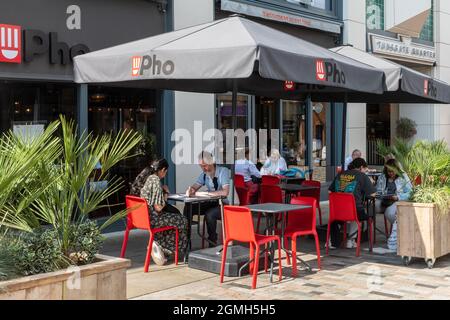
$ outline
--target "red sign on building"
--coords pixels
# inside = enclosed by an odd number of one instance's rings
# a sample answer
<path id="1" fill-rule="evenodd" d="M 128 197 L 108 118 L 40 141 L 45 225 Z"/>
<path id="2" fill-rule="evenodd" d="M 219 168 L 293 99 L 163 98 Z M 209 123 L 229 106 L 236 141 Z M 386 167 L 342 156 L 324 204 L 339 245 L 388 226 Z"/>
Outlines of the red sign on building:
<path id="1" fill-rule="evenodd" d="M 0 24 L 0 62 L 13 63 L 22 63 L 22 42 L 21 27 L 13 25 Z"/>
<path id="2" fill-rule="evenodd" d="M 284 90 L 287 91 L 295 91 L 295 83 L 292 81 L 285 81 L 284 86 Z"/>

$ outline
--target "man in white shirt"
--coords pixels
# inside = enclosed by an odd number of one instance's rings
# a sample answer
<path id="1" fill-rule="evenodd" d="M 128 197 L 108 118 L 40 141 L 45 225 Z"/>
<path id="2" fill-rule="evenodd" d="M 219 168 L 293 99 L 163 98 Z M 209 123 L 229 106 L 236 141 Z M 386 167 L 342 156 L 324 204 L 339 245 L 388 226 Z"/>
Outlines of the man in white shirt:
<path id="1" fill-rule="evenodd" d="M 249 198 L 251 204 L 255 204 L 258 202 L 259 186 L 257 183 L 254 183 L 252 177 L 261 178 L 261 175 L 256 166 L 249 158 L 249 151 L 247 148 L 245 151 L 245 157 L 236 161 L 235 166 L 235 173 L 244 176 L 244 180 L 247 188 L 249 191 Z"/>
<path id="2" fill-rule="evenodd" d="M 359 150 L 357 149 L 353 151 L 351 156 L 347 157 L 345 160 L 345 166 L 344 171 L 347 171 L 348 169 L 348 167 L 355 159 L 362 158 L 362 152 Z"/>

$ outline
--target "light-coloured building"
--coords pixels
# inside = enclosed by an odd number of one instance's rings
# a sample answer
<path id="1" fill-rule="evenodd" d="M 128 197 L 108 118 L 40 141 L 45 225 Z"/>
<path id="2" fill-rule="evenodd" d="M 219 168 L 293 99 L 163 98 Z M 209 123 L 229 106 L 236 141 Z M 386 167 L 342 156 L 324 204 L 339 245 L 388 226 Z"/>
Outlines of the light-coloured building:
<path id="1" fill-rule="evenodd" d="M 443 0 L 343 0 L 343 9 L 344 31 L 343 44 L 347 44 L 404 65 L 450 83 L 450 2 Z M 381 159 L 375 155 L 375 143 L 376 139 L 383 139 L 389 144 L 396 135 L 396 122 L 401 118 L 409 118 L 417 123 L 417 134 L 414 139 L 438 140 L 444 139 L 450 143 L 450 109 L 448 105 L 428 105 L 424 104 L 410 105 L 402 104 L 372 105 L 350 104 L 348 109 L 347 136 L 347 153 L 354 149 L 361 149 L 371 164 L 380 164 Z"/>

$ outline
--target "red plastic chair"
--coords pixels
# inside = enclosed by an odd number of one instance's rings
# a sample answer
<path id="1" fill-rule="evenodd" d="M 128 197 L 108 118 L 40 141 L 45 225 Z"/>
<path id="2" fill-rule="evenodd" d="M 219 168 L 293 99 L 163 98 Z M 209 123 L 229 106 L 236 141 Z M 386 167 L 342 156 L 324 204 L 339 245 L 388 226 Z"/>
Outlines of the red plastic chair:
<path id="1" fill-rule="evenodd" d="M 227 249 L 230 242 L 233 241 L 241 242 L 250 244 L 250 260 L 254 261 L 250 264 L 250 270 L 253 274 L 252 285 L 252 289 L 256 289 L 257 277 L 259 269 L 260 247 L 261 245 L 265 245 L 276 240 L 278 245 L 279 267 L 279 282 L 282 278 L 281 242 L 280 237 L 276 235 L 268 236 L 256 234 L 254 230 L 252 215 L 248 208 L 244 207 L 224 206 L 224 225 L 226 238 L 224 242 L 224 247 L 222 253 L 222 261 L 220 275 L 220 283 L 223 283 Z"/>
<path id="2" fill-rule="evenodd" d="M 144 272 L 146 272 L 147 274 L 150 263 L 151 252 L 155 234 L 171 230 L 175 230 L 175 264 L 178 265 L 178 250 L 179 232 L 177 227 L 173 226 L 168 226 L 160 228 L 151 228 L 149 212 L 146 200 L 138 197 L 127 195 L 126 198 L 126 207 L 130 210 L 127 216 L 127 224 L 125 233 L 120 257 L 124 259 L 127 246 L 130 230 L 136 229 L 147 230 L 150 235 L 144 267 Z"/>
<path id="3" fill-rule="evenodd" d="M 263 176 L 262 177 L 262 185 L 277 185 L 281 184 L 281 178 L 278 176 L 265 175 Z"/>
<path id="4" fill-rule="evenodd" d="M 317 203 L 317 207 L 319 211 L 319 224 L 322 225 L 322 214 L 320 205 L 321 191 L 321 182 L 312 180 L 307 180 L 302 183 L 303 186 L 314 187 L 318 188 L 317 189 L 311 190 L 306 190 L 301 192 L 301 196 L 304 197 L 311 197 L 316 199 Z"/>
<path id="5" fill-rule="evenodd" d="M 246 206 L 250 204 L 249 192 L 247 189 L 247 188 L 240 187 L 236 187 L 236 191 L 239 199 L 240 206 Z"/>
<path id="6" fill-rule="evenodd" d="M 291 200 L 291 204 L 296 205 L 301 205 L 310 206 L 311 208 L 295 211 L 289 213 L 288 219 L 283 240 L 286 248 L 287 248 L 288 239 L 291 238 L 292 260 L 292 275 L 294 278 L 297 274 L 297 237 L 309 235 L 314 235 L 315 240 L 318 268 L 321 269 L 321 265 L 320 244 L 318 235 L 316 229 L 316 222 L 317 202 L 315 198 L 307 197 L 298 197 Z M 288 264 L 290 264 L 289 253 L 287 259 Z"/>
<path id="7" fill-rule="evenodd" d="M 267 185 L 263 184 L 260 186 L 261 194 L 261 203 L 283 203 L 283 199 L 282 190 L 278 185 Z"/>
<path id="8" fill-rule="evenodd" d="M 326 253 L 328 256 L 329 250 L 329 245 L 331 226 L 333 222 L 344 222 L 344 237 L 343 241 L 346 242 L 347 236 L 347 226 L 346 222 L 356 222 L 358 228 L 357 243 L 356 256 L 359 257 L 360 253 L 360 249 L 362 224 L 359 220 L 358 217 L 355 200 L 353 194 L 347 193 L 331 193 L 329 197 L 329 202 L 330 212 L 328 224 L 326 246 Z M 372 251 L 373 244 L 372 240 L 373 222 L 372 218 L 369 217 L 368 224 L 369 222 L 369 242 L 370 248 Z"/>
<path id="9" fill-rule="evenodd" d="M 277 185 L 266 185 L 262 184 L 260 187 L 260 203 L 264 204 L 265 203 L 284 203 L 283 198 L 282 189 Z M 260 228 L 261 214 L 258 214 L 257 227 L 257 232 L 259 232 Z"/>
<path id="10" fill-rule="evenodd" d="M 245 180 L 243 175 L 237 174 L 235 174 L 234 181 L 235 187 L 246 188 Z"/>

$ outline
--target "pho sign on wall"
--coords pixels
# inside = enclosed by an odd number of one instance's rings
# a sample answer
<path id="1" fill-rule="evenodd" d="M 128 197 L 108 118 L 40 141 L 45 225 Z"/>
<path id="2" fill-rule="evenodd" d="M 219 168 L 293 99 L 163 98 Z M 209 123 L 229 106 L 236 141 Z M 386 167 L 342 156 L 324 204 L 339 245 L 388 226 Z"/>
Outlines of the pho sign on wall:
<path id="1" fill-rule="evenodd" d="M 404 37 L 394 38 L 373 34 L 369 34 L 369 49 L 374 53 L 390 59 L 426 65 L 433 65 L 436 61 L 436 51 L 434 47 L 418 43 L 412 42 L 411 38 Z"/>

